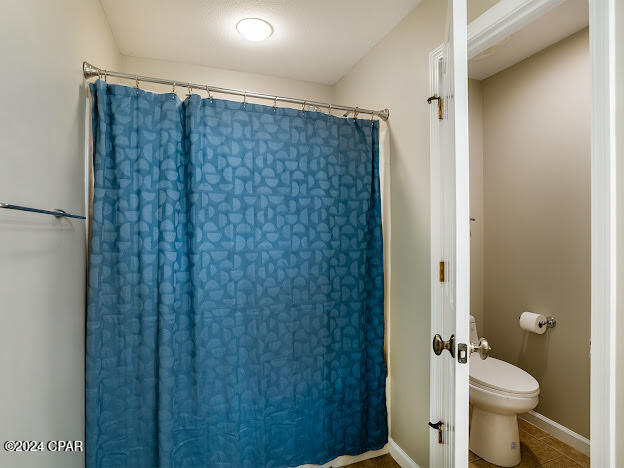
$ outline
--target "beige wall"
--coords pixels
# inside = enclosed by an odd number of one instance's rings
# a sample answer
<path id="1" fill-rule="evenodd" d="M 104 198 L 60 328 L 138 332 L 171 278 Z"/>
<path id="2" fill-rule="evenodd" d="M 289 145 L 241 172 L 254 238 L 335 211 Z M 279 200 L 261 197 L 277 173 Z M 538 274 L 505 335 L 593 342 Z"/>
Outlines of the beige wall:
<path id="1" fill-rule="evenodd" d="M 48 216 L 4 211 L 0 212 L 0 295 L 2 304 L 0 318 L 0 440 L 84 440 L 84 352 L 85 244 L 84 223 L 80 221 L 60 221 Z M 2 165 L 0 172 L 0 197 L 4 200 L 45 208 L 61 208 L 78 213 L 84 213 L 84 151 L 85 94 L 81 70 L 82 61 L 88 59 L 107 67 L 118 67 L 118 52 L 98 0 L 4 0 L 0 17 L 0 55 L 2 59 L 0 150 Z M 77 467 L 84 466 L 83 454 L 13 454 L 0 449 L 0 467 Z"/>
<path id="2" fill-rule="evenodd" d="M 588 30 L 585 29 L 512 67 L 482 81 L 484 130 L 484 325 L 479 332 L 490 340 L 494 356 L 517 365 L 533 375 L 541 385 L 540 403 L 534 410 L 584 436 L 589 438 L 590 338 L 590 129 L 589 114 L 590 104 Z M 518 316 L 525 310 L 557 317 L 557 327 L 540 336 L 519 329 Z"/>
<path id="3" fill-rule="evenodd" d="M 470 79 L 468 84 L 469 96 L 469 142 L 470 164 L 470 215 L 471 219 L 470 230 L 470 312 L 475 318 L 479 332 L 483 330 L 484 311 L 483 306 L 483 247 L 484 203 L 483 194 L 484 160 L 483 141 L 484 137 L 483 122 L 483 102 L 482 85 L 480 81 Z"/>
<path id="4" fill-rule="evenodd" d="M 468 0 L 467 13 L 467 19 L 469 23 L 489 9 L 500 0 Z"/>
<path id="5" fill-rule="evenodd" d="M 0 179 L 5 198 L 39 206 L 58 206 L 78 212 L 83 212 L 83 88 L 79 65 L 84 58 L 99 66 L 131 72 L 192 80 L 217 85 L 374 107 L 389 107 L 392 157 L 393 271 L 391 326 L 392 380 L 392 437 L 420 466 L 428 466 L 429 358 L 429 168 L 428 108 L 422 103 L 427 96 L 428 52 L 443 41 L 445 1 L 425 0 L 354 67 L 335 87 L 176 63 L 119 56 L 100 6 L 96 0 L 64 0 L 56 2 L 10 0 L 0 21 L 0 53 L 4 59 L 4 84 L 0 89 L 2 103 L 2 139 L 3 168 Z M 0 325 L 1 371 L 4 378 L 0 396 L 0 417 L 11 424 L 0 424 L 0 438 L 72 438 L 83 439 L 84 291 L 84 235 L 82 223 L 60 224 L 54 220 L 17 213 L 0 213 L 0 290 L 4 306 Z M 568 336 L 572 323 L 558 310 L 553 312 L 561 320 L 557 329 L 545 341 L 549 351 L 537 370 L 552 378 L 551 357 L 561 357 L 561 335 Z M 526 352 L 516 338 L 508 351 L 495 344 L 495 352 L 510 352 L 522 364 L 536 349 L 530 336 Z M 46 459 L 46 466 L 82 466 L 83 457 L 57 455 Z M 0 465 L 33 466 L 40 461 L 36 456 L 9 458 L 0 450 Z M 493 0 L 469 0 L 469 22 L 497 1 Z M 574 103 L 556 101 L 555 110 Z M 566 144 L 567 151 L 556 151 L 559 156 L 577 147 Z M 582 215 L 571 221 L 582 225 Z M 587 340 L 572 333 L 571 339 Z M 577 259 L 584 265 L 589 259 Z M 539 259 L 548 265 L 557 263 Z M 586 355 L 587 345 L 579 353 Z M 471 100 L 476 86 L 471 86 Z"/>
<path id="6" fill-rule="evenodd" d="M 392 425 L 391 436 L 420 466 L 428 466 L 429 369 L 430 329 L 430 291 L 429 238 L 430 234 L 429 157 L 429 109 L 425 102 L 428 90 L 428 53 L 443 41 L 446 3 L 438 0 L 424 0 L 405 19 L 364 57 L 336 86 L 334 100 L 374 108 L 390 107 L 391 111 L 389 125 L 391 146 L 392 250 L 392 269 L 390 329 Z"/>
<path id="7" fill-rule="evenodd" d="M 121 56 L 121 71 L 128 73 L 172 79 L 179 79 L 200 84 L 265 93 L 271 95 L 278 95 L 308 99 L 324 102 L 331 102 L 333 88 L 331 86 L 253 73 L 248 73 L 168 61 Z M 169 92 L 171 88 L 156 84 L 146 83 L 140 83 L 140 88 L 161 93 Z M 214 95 L 219 98 L 233 100 L 243 100 L 235 96 L 225 95 Z M 188 93 L 186 89 L 177 87 L 176 91 L 183 98 Z M 133 82 L 127 80 L 117 81 L 134 87 Z M 267 105 L 273 105 L 270 101 L 263 100 L 257 102 Z M 206 97 L 205 92 L 192 91 Z M 254 100 L 248 99 L 248 103 Z"/>
<path id="8" fill-rule="evenodd" d="M 0 194 L 2 200 L 45 208 L 60 207 L 75 213 L 84 213 L 84 174 L 85 90 L 81 70 L 82 61 L 87 60 L 100 67 L 135 73 L 183 79 L 220 86 L 331 101 L 332 89 L 328 86 L 254 74 L 120 56 L 98 0 L 62 0 L 51 2 L 32 0 L 13 0 L 3 5 L 6 13 L 0 17 L 0 54 L 3 58 L 3 84 L 0 90 L 2 104 Z M 46 216 L 4 211 L 0 213 L 0 293 L 3 305 L 0 321 L 0 374 L 3 378 L 0 390 L 0 440 L 84 440 L 84 390 L 85 242 L 84 223 L 80 221 L 59 221 Z M 82 454 L 47 454 L 16 455 L 0 450 L 0 466 L 85 466 Z M 166 87 L 142 83 L 142 87 L 161 92 L 167 92 Z M 183 96 L 187 90 L 178 88 Z"/>

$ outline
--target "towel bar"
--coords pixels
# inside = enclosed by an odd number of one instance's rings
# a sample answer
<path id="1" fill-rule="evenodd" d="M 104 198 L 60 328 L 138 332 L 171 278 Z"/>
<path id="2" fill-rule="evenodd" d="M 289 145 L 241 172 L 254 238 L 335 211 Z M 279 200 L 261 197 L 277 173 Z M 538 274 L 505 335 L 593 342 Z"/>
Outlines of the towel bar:
<path id="1" fill-rule="evenodd" d="M 72 214 L 68 213 L 61 209 L 47 210 L 28 207 L 21 206 L 2 202 L 0 202 L 0 208 L 7 209 L 38 213 L 52 215 L 58 218 L 61 217 L 79 219 L 86 219 L 86 217 Z"/>

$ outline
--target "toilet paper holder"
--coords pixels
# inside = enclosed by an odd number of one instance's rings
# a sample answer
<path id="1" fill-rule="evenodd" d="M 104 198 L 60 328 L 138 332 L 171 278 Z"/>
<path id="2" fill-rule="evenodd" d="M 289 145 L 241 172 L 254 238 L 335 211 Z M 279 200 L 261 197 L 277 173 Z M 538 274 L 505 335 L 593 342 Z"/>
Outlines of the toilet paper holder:
<path id="1" fill-rule="evenodd" d="M 538 326 L 542 329 L 545 325 L 548 328 L 553 328 L 555 327 L 557 323 L 555 317 L 551 316 L 547 316 L 545 321 L 542 321 L 538 322 Z M 518 316 L 519 320 L 521 316 Z"/>
<path id="2" fill-rule="evenodd" d="M 554 328 L 556 325 L 556 319 L 552 316 L 548 316 L 545 321 L 540 321 L 538 324 L 540 328 L 544 327 L 545 326 L 548 328 Z"/>
<path id="3" fill-rule="evenodd" d="M 532 312 L 525 311 L 517 317 L 520 323 L 520 327 L 526 331 L 536 333 L 541 335 L 541 334 L 545 333 L 547 328 L 552 328 L 556 327 L 557 322 L 554 316 L 545 316 L 541 314 L 537 314 Z M 522 321 L 526 313 L 527 317 L 524 319 L 527 322 L 523 325 Z"/>

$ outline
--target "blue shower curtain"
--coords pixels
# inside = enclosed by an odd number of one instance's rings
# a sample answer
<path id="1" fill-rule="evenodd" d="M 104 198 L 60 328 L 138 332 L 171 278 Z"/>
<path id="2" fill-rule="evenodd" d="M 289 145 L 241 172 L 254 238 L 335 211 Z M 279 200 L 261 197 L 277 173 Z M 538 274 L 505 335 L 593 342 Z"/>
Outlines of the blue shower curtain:
<path id="1" fill-rule="evenodd" d="M 306 463 L 324 463 L 337 456 L 381 448 L 387 441 L 385 385 L 382 241 L 377 123 L 296 110 L 191 96 L 182 103 L 174 94 L 155 94 L 98 81 L 90 86 L 93 95 L 94 191 L 88 294 L 86 377 L 86 451 L 88 467 L 288 467 Z"/>

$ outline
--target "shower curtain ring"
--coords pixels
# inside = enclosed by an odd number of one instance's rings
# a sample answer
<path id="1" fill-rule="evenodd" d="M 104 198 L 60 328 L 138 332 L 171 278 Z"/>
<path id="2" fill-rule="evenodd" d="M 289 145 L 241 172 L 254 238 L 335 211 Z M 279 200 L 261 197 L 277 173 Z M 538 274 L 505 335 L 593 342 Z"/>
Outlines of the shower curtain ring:
<path id="1" fill-rule="evenodd" d="M 359 108 L 356 106 L 354 110 L 354 122 L 357 118 L 358 113 L 359 115 Z"/>
<path id="2" fill-rule="evenodd" d="M 210 103 L 213 103 L 213 98 L 210 90 L 206 84 L 205 88 L 207 93 L 208 93 L 208 97 L 210 101 Z"/>
<path id="3" fill-rule="evenodd" d="M 175 97 L 176 90 L 175 92 L 176 83 L 174 80 L 172 83 L 172 94 L 173 94 L 172 98 L 176 98 Z"/>
<path id="4" fill-rule="evenodd" d="M 191 97 L 192 95 L 192 88 L 189 84 L 189 86 L 187 86 L 188 92 L 187 97 Z"/>
<path id="5" fill-rule="evenodd" d="M 277 108 L 277 96 L 274 97 L 273 111 L 276 112 Z"/>
<path id="6" fill-rule="evenodd" d="M 242 105 L 243 109 L 246 109 L 246 103 L 247 105 L 246 98 L 247 94 L 248 93 L 244 92 L 243 99 L 243 103 Z"/>
<path id="7" fill-rule="evenodd" d="M 107 82 L 107 73 L 108 72 L 104 71 L 104 80 L 106 84 Z"/>
<path id="8" fill-rule="evenodd" d="M 306 100 L 304 100 L 303 103 L 301 111 L 303 115 L 304 114 L 305 114 Z"/>
<path id="9" fill-rule="evenodd" d="M 136 93 L 138 96 L 139 92 L 139 82 L 138 75 L 135 75 L 135 85 Z"/>

